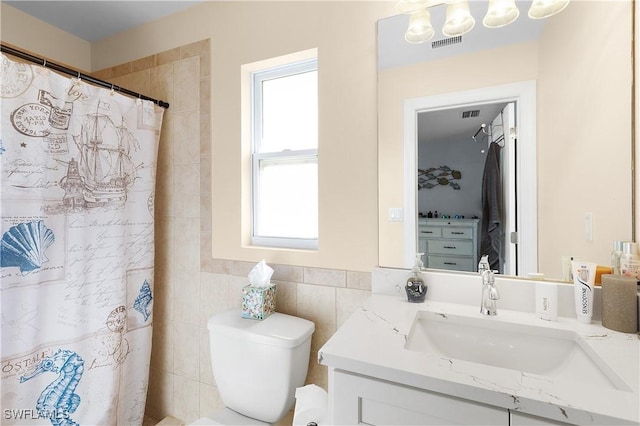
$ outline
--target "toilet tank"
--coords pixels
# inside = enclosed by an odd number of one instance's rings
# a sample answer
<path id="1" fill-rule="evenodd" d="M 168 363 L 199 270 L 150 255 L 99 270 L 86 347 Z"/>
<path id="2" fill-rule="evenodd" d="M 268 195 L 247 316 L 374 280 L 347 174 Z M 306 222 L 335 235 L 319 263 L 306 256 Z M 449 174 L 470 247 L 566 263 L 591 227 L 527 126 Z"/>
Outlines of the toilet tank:
<path id="1" fill-rule="evenodd" d="M 211 317 L 208 322 L 211 361 L 216 384 L 225 406 L 246 416 L 267 422 L 276 422 L 293 406 L 296 388 L 304 385 L 307 373 L 310 351 L 311 336 L 314 330 L 314 322 L 280 313 L 275 313 L 261 321 L 242 318 L 240 309 L 232 309 Z"/>

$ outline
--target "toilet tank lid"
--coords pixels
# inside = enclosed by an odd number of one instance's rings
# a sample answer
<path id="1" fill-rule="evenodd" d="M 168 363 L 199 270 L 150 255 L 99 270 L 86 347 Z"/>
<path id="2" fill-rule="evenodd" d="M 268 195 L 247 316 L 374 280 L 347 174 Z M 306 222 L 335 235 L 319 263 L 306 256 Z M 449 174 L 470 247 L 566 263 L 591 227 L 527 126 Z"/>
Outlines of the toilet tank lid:
<path id="1" fill-rule="evenodd" d="M 231 309 L 211 317 L 208 321 L 207 327 L 210 331 L 228 335 L 239 338 L 244 338 L 254 342 L 287 348 L 297 347 L 307 339 L 313 333 L 315 326 L 313 322 L 300 318 L 280 313 L 275 313 L 263 320 L 257 320 L 242 318 L 240 309 Z"/>

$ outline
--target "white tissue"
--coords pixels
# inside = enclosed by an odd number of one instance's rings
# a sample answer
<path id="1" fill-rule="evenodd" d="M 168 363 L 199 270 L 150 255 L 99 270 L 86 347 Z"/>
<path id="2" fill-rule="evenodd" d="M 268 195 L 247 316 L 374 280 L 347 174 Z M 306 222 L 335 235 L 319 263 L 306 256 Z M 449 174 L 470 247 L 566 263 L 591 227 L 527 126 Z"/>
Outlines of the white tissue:
<path id="1" fill-rule="evenodd" d="M 328 395 L 325 390 L 316 385 L 311 384 L 296 389 L 295 397 L 296 399 L 293 421 L 293 426 L 305 426 L 309 423 L 314 422 L 319 426 L 328 425 Z"/>
<path id="2" fill-rule="evenodd" d="M 272 268 L 268 266 L 264 260 L 263 260 L 255 265 L 250 272 L 248 276 L 249 281 L 252 287 L 257 287 L 262 288 L 270 286 L 270 279 L 274 272 Z"/>

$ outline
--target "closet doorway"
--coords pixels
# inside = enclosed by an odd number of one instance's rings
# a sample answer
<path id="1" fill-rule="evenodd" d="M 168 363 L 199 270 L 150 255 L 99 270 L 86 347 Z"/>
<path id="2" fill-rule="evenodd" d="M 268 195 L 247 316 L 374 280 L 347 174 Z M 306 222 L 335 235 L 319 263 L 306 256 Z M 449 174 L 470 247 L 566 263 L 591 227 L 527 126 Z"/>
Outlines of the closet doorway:
<path id="1" fill-rule="evenodd" d="M 486 158 L 492 143 L 499 147 L 499 168 L 501 176 L 501 206 L 503 211 L 500 230 L 501 253 L 498 263 L 501 274 L 522 275 L 537 271 L 536 169 L 535 158 L 535 81 L 514 84 L 485 88 L 471 91 L 406 100 L 404 107 L 405 165 L 405 209 L 416 214 L 408 214 L 405 221 L 405 263 L 410 266 L 419 247 L 418 232 L 420 219 L 436 212 L 440 218 L 478 218 L 478 258 L 480 253 L 483 214 L 482 197 Z M 424 185 L 424 171 L 441 168 L 457 170 L 455 185 L 442 182 L 434 186 Z"/>

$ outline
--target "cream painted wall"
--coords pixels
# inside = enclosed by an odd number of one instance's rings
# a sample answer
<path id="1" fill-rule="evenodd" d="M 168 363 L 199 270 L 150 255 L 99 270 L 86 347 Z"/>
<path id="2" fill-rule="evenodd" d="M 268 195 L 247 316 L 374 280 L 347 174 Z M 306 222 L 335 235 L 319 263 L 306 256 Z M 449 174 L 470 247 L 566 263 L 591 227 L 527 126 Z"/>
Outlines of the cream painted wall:
<path id="1" fill-rule="evenodd" d="M 57 63 L 86 71 L 91 71 L 91 44 L 75 36 L 50 25 L 2 2 L 0 6 L 0 37 L 3 42 L 22 49 L 45 56 Z"/>
<path id="2" fill-rule="evenodd" d="M 540 60 L 538 94 L 538 117 L 539 265 L 541 271 L 552 277 L 562 277 L 561 260 L 562 255 L 572 255 L 597 262 L 602 265 L 609 265 L 613 240 L 633 240 L 632 221 L 632 50 L 631 37 L 632 9 L 630 1 L 607 1 L 603 2 L 577 2 L 571 5 L 571 13 L 561 14 L 546 27 L 540 42 Z M 586 241 L 584 237 L 584 212 L 593 213 L 593 241 Z M 558 46 L 558 40 L 562 40 L 564 45 Z"/>
<path id="3" fill-rule="evenodd" d="M 92 52 L 94 68 L 110 66 L 202 39 L 211 38 L 212 145 L 213 257 L 249 261 L 267 260 L 274 263 L 368 271 L 378 264 L 377 213 L 377 121 L 376 20 L 395 13 L 391 2 L 207 2 L 183 12 L 94 44 Z M 243 232 L 241 218 L 248 205 L 247 191 L 240 186 L 250 177 L 241 167 L 241 159 L 240 68 L 243 64 L 317 47 L 319 59 L 319 205 L 319 251 L 272 250 L 243 247 L 241 243 Z"/>
<path id="4" fill-rule="evenodd" d="M 402 99 L 432 95 L 532 79 L 537 80 L 537 117 L 539 270 L 549 277 L 562 277 L 561 260 L 562 255 L 575 255 L 607 266 L 613 239 L 632 240 L 631 137 L 631 3 L 627 1 L 572 3 L 570 13 L 559 14 L 549 21 L 539 42 L 493 50 L 489 52 L 383 71 L 379 73 L 379 165 L 380 208 L 379 212 L 380 264 L 384 266 L 402 266 L 402 224 L 384 221 L 388 207 L 401 206 L 403 202 L 402 155 Z M 593 241 L 584 241 L 584 212 L 593 213 Z"/>

